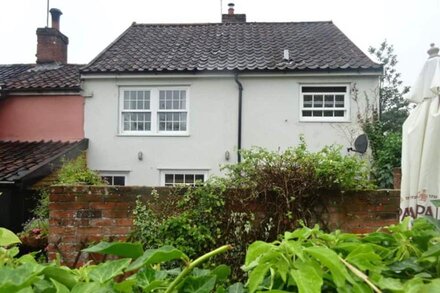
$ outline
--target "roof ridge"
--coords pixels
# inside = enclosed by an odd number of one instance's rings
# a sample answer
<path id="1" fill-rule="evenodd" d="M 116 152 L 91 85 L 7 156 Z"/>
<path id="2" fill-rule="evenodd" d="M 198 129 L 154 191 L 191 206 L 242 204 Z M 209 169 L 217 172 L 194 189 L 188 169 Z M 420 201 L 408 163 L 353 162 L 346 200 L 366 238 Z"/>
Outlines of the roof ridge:
<path id="1" fill-rule="evenodd" d="M 300 24 L 304 23 L 308 24 L 313 23 L 326 23 L 333 24 L 333 20 L 328 20 L 324 21 L 289 21 L 273 22 L 275 21 L 269 22 L 264 21 L 262 22 L 254 22 L 232 23 L 209 23 L 211 22 L 201 23 L 139 23 L 133 22 L 131 26 L 129 27 L 142 26 L 207 26 L 205 25 L 219 26 L 226 25 L 224 26 L 235 25 L 239 25 L 260 24 Z"/>

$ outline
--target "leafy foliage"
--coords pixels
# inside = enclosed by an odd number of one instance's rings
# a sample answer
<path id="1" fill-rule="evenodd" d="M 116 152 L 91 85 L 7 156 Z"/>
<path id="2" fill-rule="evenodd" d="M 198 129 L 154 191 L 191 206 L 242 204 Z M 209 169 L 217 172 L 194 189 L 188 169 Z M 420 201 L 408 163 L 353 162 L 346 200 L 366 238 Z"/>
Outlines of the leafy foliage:
<path id="1" fill-rule="evenodd" d="M 393 168 L 401 166 L 401 154 L 402 136 L 400 132 L 386 131 L 384 125 L 385 124 L 378 120 L 375 119 L 368 121 L 363 123 L 363 128 L 369 139 L 373 159 L 372 166 L 373 176 L 379 187 L 384 188 L 393 188 Z"/>
<path id="2" fill-rule="evenodd" d="M 274 240 L 283 231 L 293 229 L 297 226 L 297 221 L 301 220 L 308 224 L 317 222 L 325 224 L 321 220 L 325 211 L 321 198 L 322 194 L 330 189 L 334 192 L 344 190 L 365 189 L 373 186 L 368 180 L 369 170 L 366 163 L 354 156 L 345 156 L 341 154 L 341 148 L 337 146 L 329 146 L 316 153 L 308 151 L 305 141 L 301 137 L 301 144 L 294 148 L 290 148 L 283 152 L 273 152 L 259 148 L 242 151 L 243 161 L 238 164 L 224 166 L 226 176 L 221 178 L 212 178 L 204 185 L 176 191 L 183 194 L 174 205 L 167 200 L 168 210 L 158 209 L 160 200 L 156 192 L 152 195 L 153 200 L 144 202 L 139 199 L 134 212 L 134 226 L 132 238 L 143 243 L 146 248 L 155 248 L 165 245 L 171 245 L 183 251 L 191 257 L 226 243 L 232 244 L 233 249 L 216 260 L 234 267 L 233 275 L 234 279 L 241 279 L 242 272 L 238 270 L 244 258 L 247 245 L 258 239 L 263 240 Z M 252 210 L 242 207 L 251 206 L 254 201 L 260 202 L 267 209 L 261 213 L 272 216 L 263 219 L 256 217 Z M 240 211 L 234 210 L 234 206 L 240 207 Z"/>
<path id="3" fill-rule="evenodd" d="M 250 246 L 247 252 L 244 268 L 249 274 L 247 285 L 250 292 L 275 290 L 279 292 L 381 292 L 381 290 L 395 292 L 427 292 L 440 290 L 440 228 L 439 223 L 428 219 L 416 219 L 411 230 L 407 227 L 411 219 L 407 218 L 402 223 L 388 227 L 386 232 L 379 232 L 363 235 L 349 234 L 338 231 L 329 234 L 322 232 L 317 225 L 312 229 L 305 227 L 290 233 L 285 233 L 282 241 L 276 241 L 272 243 L 257 241 Z"/>
<path id="4" fill-rule="evenodd" d="M 384 68 L 384 73 L 381 77 L 381 81 L 379 91 L 379 109 L 369 109 L 373 113 L 367 113 L 360 118 L 361 125 L 364 131 L 368 136 L 372 151 L 373 163 L 372 174 L 379 187 L 384 188 L 393 188 L 393 176 L 392 172 L 393 168 L 401 166 L 401 142 L 402 138 L 401 134 L 403 122 L 407 119 L 409 107 L 408 103 L 402 96 L 409 91 L 409 87 L 402 85 L 401 78 L 395 67 L 398 62 L 394 50 L 393 46 L 384 41 L 378 48 L 370 47 L 369 51 L 375 58 L 377 62 L 383 64 Z"/>
<path id="5" fill-rule="evenodd" d="M 377 62 L 383 64 L 384 70 L 384 74 L 380 77 L 381 85 L 379 91 L 380 102 L 379 107 L 379 112 L 380 118 L 386 130 L 400 132 L 403 123 L 408 115 L 408 102 L 403 97 L 404 94 L 408 93 L 410 88 L 402 85 L 401 74 L 397 72 L 395 67 L 398 63 L 397 56 L 394 52 L 394 47 L 385 40 L 380 45 L 378 48 L 371 47 L 368 49 L 369 53 L 373 55 Z"/>
<path id="6" fill-rule="evenodd" d="M 95 172 L 89 169 L 88 168 L 85 154 L 82 154 L 73 160 L 64 162 L 63 166 L 61 168 L 58 173 L 57 184 L 76 184 L 97 185 L 101 185 L 105 183 L 100 176 Z"/>
<path id="7" fill-rule="evenodd" d="M 20 241 L 11 231 L 0 227 L 0 292 L 12 293 L 17 292 L 195 292 L 206 293 L 215 291 L 220 292 L 226 292 L 224 285 L 230 273 L 229 267 L 221 265 L 209 270 L 196 268 L 201 264 L 216 255 L 224 252 L 231 247 L 223 246 L 192 261 L 182 252 L 172 247 L 167 246 L 156 249 L 143 250 L 142 245 L 134 243 L 102 243 L 84 250 L 88 252 L 101 253 L 124 257 L 119 259 L 112 260 L 96 265 L 86 265 L 77 269 L 70 269 L 55 262 L 47 264 L 39 264 L 31 254 L 17 257 L 18 247 L 12 246 Z M 161 265 L 170 261 L 183 263 L 183 265 L 169 270 L 161 269 Z"/>

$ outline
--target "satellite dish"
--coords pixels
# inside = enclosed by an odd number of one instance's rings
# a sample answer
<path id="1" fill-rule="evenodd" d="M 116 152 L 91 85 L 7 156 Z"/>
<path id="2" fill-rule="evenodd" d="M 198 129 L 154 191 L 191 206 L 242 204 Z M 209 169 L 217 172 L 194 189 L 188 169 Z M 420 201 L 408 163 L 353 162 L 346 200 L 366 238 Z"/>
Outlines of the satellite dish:
<path id="1" fill-rule="evenodd" d="M 356 139 L 354 143 L 354 148 L 351 147 L 347 149 L 348 152 L 352 151 L 354 152 L 361 153 L 361 154 L 365 153 L 368 147 L 368 139 L 366 134 L 360 134 Z"/>

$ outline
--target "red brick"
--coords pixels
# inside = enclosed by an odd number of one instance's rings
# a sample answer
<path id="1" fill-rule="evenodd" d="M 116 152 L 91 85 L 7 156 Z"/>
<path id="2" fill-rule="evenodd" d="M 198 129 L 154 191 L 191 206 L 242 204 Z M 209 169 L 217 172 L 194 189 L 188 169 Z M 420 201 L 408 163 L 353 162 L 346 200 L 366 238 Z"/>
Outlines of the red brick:
<path id="1" fill-rule="evenodd" d="M 115 224 L 113 219 L 107 218 L 103 219 L 90 219 L 89 222 L 90 226 L 96 227 L 103 226 L 111 226 Z"/>
<path id="2" fill-rule="evenodd" d="M 132 226 L 133 222 L 134 221 L 130 218 L 116 218 L 118 219 L 114 219 L 114 225 L 117 226 Z"/>
<path id="3" fill-rule="evenodd" d="M 102 213 L 103 218 L 126 218 L 131 217 L 131 211 L 127 210 L 118 209 L 116 210 L 103 210 L 103 215 Z"/>
<path id="4" fill-rule="evenodd" d="M 75 211 L 71 210 L 50 210 L 49 215 L 49 217 L 53 219 L 56 218 L 73 218 L 75 214 Z"/>

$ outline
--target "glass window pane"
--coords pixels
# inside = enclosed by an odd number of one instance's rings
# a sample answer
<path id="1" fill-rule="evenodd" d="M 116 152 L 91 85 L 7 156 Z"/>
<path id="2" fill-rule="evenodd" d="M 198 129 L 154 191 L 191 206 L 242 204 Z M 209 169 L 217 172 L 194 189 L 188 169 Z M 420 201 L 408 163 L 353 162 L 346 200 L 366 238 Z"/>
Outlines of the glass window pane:
<path id="1" fill-rule="evenodd" d="M 333 111 L 331 110 L 327 110 L 325 111 L 324 112 L 324 116 L 327 117 L 333 117 Z"/>
<path id="2" fill-rule="evenodd" d="M 123 176 L 114 176 L 113 179 L 113 185 L 122 186 L 126 185 L 125 184 L 125 177 Z"/>
<path id="3" fill-rule="evenodd" d="M 113 181 L 112 178 L 113 180 L 112 176 L 101 176 L 101 177 L 105 182 L 105 183 L 109 185 L 113 185 Z"/>
<path id="4" fill-rule="evenodd" d="M 180 131 L 186 131 L 186 122 L 180 122 L 180 128 L 179 126 Z"/>
<path id="5" fill-rule="evenodd" d="M 335 98 L 335 107 L 342 108 L 340 107 L 344 107 L 344 95 L 336 95 Z"/>
<path id="6" fill-rule="evenodd" d="M 184 175 L 182 174 L 175 174 L 175 183 L 178 184 L 183 184 L 184 182 Z"/>
<path id="7" fill-rule="evenodd" d="M 334 111 L 334 116 L 337 117 L 344 117 L 344 111 Z"/>
<path id="8" fill-rule="evenodd" d="M 159 131 L 165 131 L 165 123 L 164 122 L 160 122 L 159 125 Z"/>
<path id="9" fill-rule="evenodd" d="M 165 183 L 169 183 L 174 184 L 174 175 L 172 174 L 165 174 Z"/>
<path id="10" fill-rule="evenodd" d="M 303 115 L 303 117 L 311 117 L 312 115 L 311 116 L 312 111 L 302 111 Z"/>
<path id="11" fill-rule="evenodd" d="M 323 115 L 323 111 L 312 111 L 313 116 L 316 117 L 322 117 Z"/>
<path id="12" fill-rule="evenodd" d="M 334 95 L 325 95 L 325 107 L 332 107 L 330 108 L 334 107 Z"/>
<path id="13" fill-rule="evenodd" d="M 304 95 L 304 98 L 303 107 L 307 108 L 312 107 L 312 95 Z"/>
<path id="14" fill-rule="evenodd" d="M 313 107 L 318 108 L 323 106 L 323 96 L 321 95 L 316 95 L 315 94 L 314 99 Z"/>
<path id="15" fill-rule="evenodd" d="M 202 181 L 203 183 L 204 179 L 204 175 L 202 174 L 196 174 L 195 176 L 195 180 L 198 181 Z"/>
<path id="16" fill-rule="evenodd" d="M 194 184 L 194 174 L 186 174 L 185 177 L 185 183 L 188 184 Z"/>

